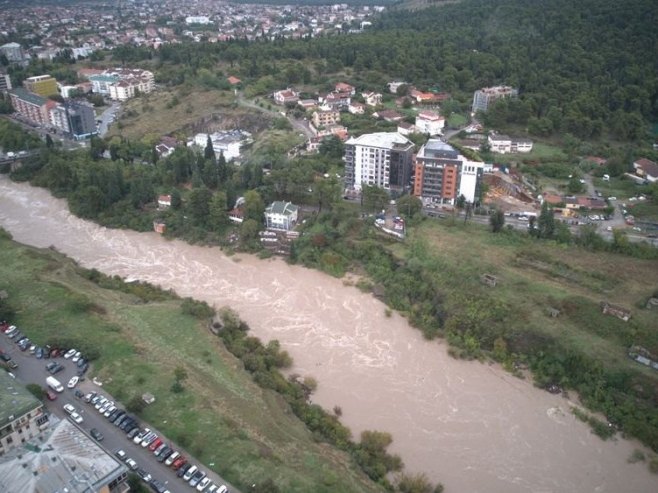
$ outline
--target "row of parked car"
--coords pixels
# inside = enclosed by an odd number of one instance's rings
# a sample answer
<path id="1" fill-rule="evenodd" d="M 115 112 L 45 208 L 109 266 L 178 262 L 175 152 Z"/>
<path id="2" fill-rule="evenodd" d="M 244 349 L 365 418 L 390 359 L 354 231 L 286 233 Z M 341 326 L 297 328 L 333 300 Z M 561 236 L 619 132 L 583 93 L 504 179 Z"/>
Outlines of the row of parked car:
<path id="1" fill-rule="evenodd" d="M 224 485 L 219 486 L 213 483 L 199 467 L 190 463 L 181 453 L 177 451 L 161 437 L 148 428 L 141 428 L 137 418 L 128 414 L 125 410 L 118 408 L 112 400 L 95 392 L 91 392 L 84 397 L 84 401 L 90 404 L 113 424 L 126 433 L 128 439 L 154 453 L 158 461 L 177 471 L 177 475 L 198 491 L 205 493 L 228 493 L 228 488 Z M 153 478 L 144 470 L 139 467 L 135 460 L 127 456 L 126 452 L 122 450 L 116 450 L 115 455 L 134 471 L 158 493 L 169 493 L 163 483 Z"/>
<path id="2" fill-rule="evenodd" d="M 0 330 L 8 337 L 15 342 L 20 350 L 34 355 L 38 359 L 47 359 L 62 356 L 66 359 L 69 359 L 78 366 L 78 377 L 83 376 L 87 371 L 89 367 L 88 361 L 83 357 L 81 353 L 75 349 L 52 348 L 49 344 L 44 347 L 37 346 L 14 325 L 10 325 L 5 321 L 0 321 Z M 64 369 L 63 365 L 54 365 L 49 372 L 53 375 Z M 12 368 L 19 366 L 14 362 L 14 366 L 9 366 Z M 4 357 L 4 361 L 9 362 Z"/>

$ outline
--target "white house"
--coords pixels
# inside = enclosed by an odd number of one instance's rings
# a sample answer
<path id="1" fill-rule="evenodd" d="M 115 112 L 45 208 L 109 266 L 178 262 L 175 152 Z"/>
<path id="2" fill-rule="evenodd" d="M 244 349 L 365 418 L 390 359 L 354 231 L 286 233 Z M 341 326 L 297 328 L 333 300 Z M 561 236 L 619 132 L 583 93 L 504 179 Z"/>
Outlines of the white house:
<path id="1" fill-rule="evenodd" d="M 369 91 L 365 92 L 363 92 L 362 95 L 365 101 L 365 104 L 369 106 L 376 106 L 381 104 L 382 102 L 382 94 Z"/>
<path id="2" fill-rule="evenodd" d="M 284 105 L 287 103 L 291 103 L 299 101 L 299 93 L 289 88 L 288 89 L 277 91 L 273 94 L 274 101 L 280 105 Z"/>
<path id="3" fill-rule="evenodd" d="M 431 136 L 438 135 L 442 135 L 443 128 L 445 127 L 445 118 L 433 111 L 422 111 L 416 116 L 415 125 L 418 131 L 418 132 L 428 134 Z"/>
<path id="4" fill-rule="evenodd" d="M 640 158 L 633 163 L 634 168 L 637 176 L 641 177 L 652 183 L 658 181 L 658 164 L 648 159 L 644 158 Z"/>
<path id="5" fill-rule="evenodd" d="M 531 151 L 533 147 L 533 142 L 528 139 L 514 139 L 506 135 L 492 133 L 488 137 L 488 142 L 492 152 L 504 154 L 507 153 L 527 153 Z"/>
<path id="6" fill-rule="evenodd" d="M 239 130 L 232 130 L 230 131 L 223 131 L 210 134 L 210 139 L 217 159 L 222 153 L 227 162 L 232 160 L 237 159 L 241 156 L 241 147 L 251 141 L 251 134 L 247 132 Z M 203 149 L 207 146 L 208 134 L 204 133 L 198 133 L 188 145 L 195 145 Z"/>
<path id="7" fill-rule="evenodd" d="M 270 229 L 288 231 L 294 229 L 298 219 L 298 207 L 289 202 L 276 201 L 267 206 L 265 213 L 266 228 Z"/>
<path id="8" fill-rule="evenodd" d="M 474 203 L 477 199 L 479 194 L 479 190 L 485 165 L 483 162 L 470 161 L 460 155 L 462 163 L 460 171 L 459 190 L 459 195 L 463 195 L 467 202 Z"/>

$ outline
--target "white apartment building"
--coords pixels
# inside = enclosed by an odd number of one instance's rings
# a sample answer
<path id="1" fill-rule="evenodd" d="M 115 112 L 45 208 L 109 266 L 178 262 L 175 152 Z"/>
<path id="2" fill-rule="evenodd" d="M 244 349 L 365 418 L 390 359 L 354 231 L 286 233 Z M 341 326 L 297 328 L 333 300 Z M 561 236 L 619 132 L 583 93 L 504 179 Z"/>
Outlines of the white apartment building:
<path id="1" fill-rule="evenodd" d="M 475 203 L 478 199 L 485 163 L 482 162 L 470 161 L 460 155 L 461 164 L 459 186 L 459 195 L 463 195 L 468 203 Z"/>
<path id="2" fill-rule="evenodd" d="M 380 132 L 371 134 L 365 134 L 356 138 L 350 138 L 345 145 L 346 187 L 359 190 L 366 185 L 375 186 L 389 190 L 403 191 L 409 188 L 412 168 L 412 155 L 414 144 L 407 138 L 396 132 Z"/>
<path id="3" fill-rule="evenodd" d="M 475 91 L 473 99 L 472 108 L 473 113 L 480 111 L 486 112 L 489 106 L 498 99 L 507 98 L 514 98 L 518 96 L 518 90 L 508 86 L 494 86 L 496 87 L 483 88 L 479 90 Z"/>
<path id="4" fill-rule="evenodd" d="M 415 126 L 418 132 L 428 134 L 431 136 L 438 135 L 442 135 L 445 124 L 445 118 L 433 111 L 421 111 L 417 116 L 415 122 Z"/>

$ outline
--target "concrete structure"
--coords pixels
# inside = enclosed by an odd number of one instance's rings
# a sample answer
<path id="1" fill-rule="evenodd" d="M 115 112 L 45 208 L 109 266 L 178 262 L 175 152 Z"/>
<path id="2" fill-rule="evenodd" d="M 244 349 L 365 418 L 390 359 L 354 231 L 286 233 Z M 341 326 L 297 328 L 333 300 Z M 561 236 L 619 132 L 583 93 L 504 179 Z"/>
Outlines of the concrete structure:
<path id="1" fill-rule="evenodd" d="M 23 85 L 27 91 L 28 91 L 41 96 L 46 97 L 53 95 L 58 94 L 57 80 L 49 75 L 42 75 L 28 78 L 23 81 Z"/>
<path id="2" fill-rule="evenodd" d="M 472 108 L 473 113 L 480 111 L 486 112 L 492 103 L 499 99 L 506 98 L 514 98 L 518 96 L 518 90 L 508 86 L 494 86 L 496 87 L 483 88 L 479 90 L 475 91 L 473 99 Z"/>
<path id="3" fill-rule="evenodd" d="M 504 154 L 509 153 L 527 153 L 531 151 L 533 147 L 533 141 L 529 139 L 515 139 L 505 135 L 492 133 L 488 137 L 488 143 L 492 152 Z"/>
<path id="4" fill-rule="evenodd" d="M 412 168 L 412 161 L 413 143 L 397 132 L 365 134 L 357 138 L 350 138 L 345 145 L 345 177 L 346 187 L 359 190 L 366 185 L 402 192 L 408 189 Z"/>
<path id="5" fill-rule="evenodd" d="M 18 383 L 4 371 L 0 370 L 0 457 L 16 447 L 22 446 L 22 444 L 36 436 L 49 425 L 48 415 L 45 413 L 43 403 L 31 394 L 23 385 Z M 3 472 L 0 466 L 0 491 L 14 491 L 2 487 Z"/>
<path id="6" fill-rule="evenodd" d="M 273 97 L 276 104 L 283 105 L 287 103 L 296 103 L 299 99 L 299 93 L 289 88 L 284 90 L 278 91 L 273 94 Z"/>
<path id="7" fill-rule="evenodd" d="M 52 126 L 68 134 L 77 140 L 85 139 L 97 134 L 97 130 L 93 106 L 87 103 L 83 103 L 74 101 L 67 101 L 62 105 L 57 105 L 49 111 L 49 121 Z"/>
<path id="8" fill-rule="evenodd" d="M 11 80 L 9 75 L 3 72 L 0 72 L 0 93 L 7 93 L 8 91 L 12 89 L 12 87 Z"/>
<path id="9" fill-rule="evenodd" d="M 366 105 L 371 106 L 376 106 L 381 104 L 382 102 L 382 94 L 369 91 L 362 93 L 362 98 L 363 96 Z"/>
<path id="10" fill-rule="evenodd" d="M 251 134 L 247 132 L 239 130 L 233 130 L 229 131 L 222 131 L 209 134 L 215 154 L 218 159 L 222 153 L 227 162 L 236 159 L 240 158 L 242 146 L 251 142 Z M 207 146 L 208 134 L 204 133 L 200 133 L 195 135 L 194 139 L 187 145 L 195 145 L 203 149 Z"/>
<path id="11" fill-rule="evenodd" d="M 430 139 L 419 151 L 416 157 L 414 175 L 414 188 L 413 193 L 425 202 L 453 204 L 460 195 L 464 196 L 467 201 L 472 203 L 478 201 L 482 182 L 484 163 L 469 161 L 450 145 L 438 139 Z"/>
<path id="12" fill-rule="evenodd" d="M 266 227 L 269 229 L 288 231 L 293 230 L 297 223 L 298 217 L 298 207 L 289 202 L 276 201 L 266 207 L 265 216 Z"/>
<path id="13" fill-rule="evenodd" d="M 126 480 L 128 468 L 106 452 L 80 429 L 68 420 L 61 420 L 52 426 L 50 430 L 41 434 L 38 440 L 34 438 L 0 458 L 0 492 L 28 492 L 107 493 L 125 493 L 130 490 Z"/>
<path id="14" fill-rule="evenodd" d="M 48 111 L 48 100 L 45 98 L 27 91 L 22 88 L 16 88 L 9 92 L 14 110 L 20 115 L 36 124 L 45 126 L 50 123 Z"/>
<path id="15" fill-rule="evenodd" d="M 324 126 L 333 125 L 340 122 L 340 112 L 336 110 L 327 110 L 325 111 L 317 111 L 313 113 L 312 118 L 313 125 L 317 128 Z"/>
<path id="16" fill-rule="evenodd" d="M 397 94 L 397 91 L 400 86 L 405 85 L 409 85 L 405 82 L 401 81 L 393 81 L 386 84 L 388 88 L 390 93 Z"/>
<path id="17" fill-rule="evenodd" d="M 443 129 L 445 126 L 445 119 L 437 113 L 432 111 L 421 111 L 417 116 L 415 120 L 415 125 L 418 132 L 428 134 L 431 136 L 438 135 L 442 135 Z"/>
<path id="18" fill-rule="evenodd" d="M 24 58 L 24 54 L 21 45 L 15 42 L 11 42 L 0 46 L 0 52 L 5 55 L 10 62 L 21 62 Z"/>

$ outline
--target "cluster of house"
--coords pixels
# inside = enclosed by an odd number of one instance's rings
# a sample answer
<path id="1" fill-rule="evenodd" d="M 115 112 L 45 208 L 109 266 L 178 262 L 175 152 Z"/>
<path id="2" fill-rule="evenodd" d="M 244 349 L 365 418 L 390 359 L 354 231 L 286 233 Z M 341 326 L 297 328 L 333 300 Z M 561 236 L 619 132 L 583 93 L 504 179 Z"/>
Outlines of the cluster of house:
<path id="1" fill-rule="evenodd" d="M 30 58 L 50 59 L 65 54 L 75 59 L 89 56 L 93 51 L 128 44 L 156 48 L 165 43 L 179 43 L 186 37 L 198 41 L 207 40 L 213 42 L 237 39 L 279 38 L 283 37 L 296 38 L 321 35 L 348 30 L 360 30 L 370 25 L 368 18 L 384 7 L 339 4 L 329 5 L 273 5 L 229 3 L 218 0 L 209 0 L 191 3 L 184 0 L 167 0 L 160 2 L 125 2 L 88 5 L 78 3 L 72 6 L 55 3 L 48 5 L 15 5 L 21 9 L 9 6 L 0 10 L 0 34 L 6 38 L 19 37 L 35 43 L 24 48 L 12 42 L 14 53 L 10 61 L 17 63 L 28 63 Z"/>
<path id="2" fill-rule="evenodd" d="M 42 75 L 28 78 L 23 83 L 24 87 L 12 89 L 8 91 L 14 110 L 17 114 L 32 124 L 44 127 L 56 129 L 76 139 L 84 139 L 96 134 L 97 130 L 94 108 L 88 102 L 66 99 L 61 103 L 48 98 L 58 93 L 57 81 L 49 75 Z"/>
<path id="3" fill-rule="evenodd" d="M 132 98 L 140 94 L 152 92 L 155 87 L 154 76 L 152 72 L 146 70 L 121 67 L 102 70 L 98 69 L 81 69 L 77 72 L 79 77 L 88 80 L 91 84 L 91 92 L 103 95 L 113 100 L 122 101 Z"/>
<path id="4" fill-rule="evenodd" d="M 0 480 L 2 491 L 68 491 L 72 492 L 95 491 L 125 493 L 130 490 L 127 480 L 129 471 L 126 465 L 114 457 L 78 427 L 66 419 L 62 420 L 48 413 L 43 403 L 19 384 L 4 371 L 0 371 Z"/>

